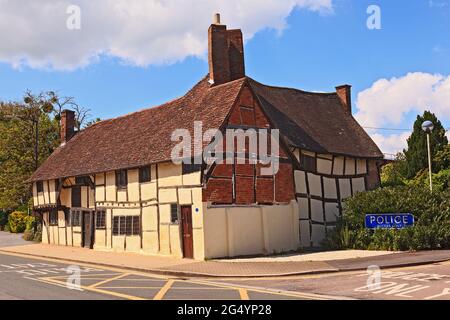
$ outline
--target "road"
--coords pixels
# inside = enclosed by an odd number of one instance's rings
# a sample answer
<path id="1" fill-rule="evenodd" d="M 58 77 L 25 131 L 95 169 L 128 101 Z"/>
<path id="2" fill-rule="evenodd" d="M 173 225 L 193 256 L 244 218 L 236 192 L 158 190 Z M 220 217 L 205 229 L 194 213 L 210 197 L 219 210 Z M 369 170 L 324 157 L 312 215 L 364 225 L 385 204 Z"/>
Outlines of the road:
<path id="1" fill-rule="evenodd" d="M 368 271 L 334 273 L 318 275 L 255 279 L 227 279 L 226 282 L 238 286 L 256 287 L 274 290 L 283 290 L 297 292 L 320 294 L 367 300 L 450 300 L 450 261 L 420 266 L 379 270 L 375 269 Z M 377 279 L 381 281 L 373 281 Z"/>
<path id="2" fill-rule="evenodd" d="M 292 293 L 279 290 L 252 288 L 225 283 L 219 283 L 215 280 L 186 279 L 162 276 L 94 265 L 83 265 L 73 266 L 69 263 L 55 260 L 0 253 L 0 299 L 76 300 L 102 300 L 107 299 L 148 300 L 278 300 L 293 299 L 297 300 L 326 299 L 332 299 L 333 297 L 296 292 Z M 79 286 L 75 286 L 78 272 L 80 281 Z"/>
<path id="3" fill-rule="evenodd" d="M 383 270 L 378 273 L 373 271 L 369 273 L 365 271 L 333 273 L 318 275 L 265 278 L 188 279 L 156 275 L 94 265 L 73 265 L 69 262 L 11 254 L 0 253 L 0 300 L 10 299 L 79 300 L 108 300 L 112 299 L 141 300 L 310 300 L 350 299 L 423 300 L 450 300 L 450 262 L 440 263 L 423 266 Z M 78 285 L 76 279 L 80 280 Z"/>

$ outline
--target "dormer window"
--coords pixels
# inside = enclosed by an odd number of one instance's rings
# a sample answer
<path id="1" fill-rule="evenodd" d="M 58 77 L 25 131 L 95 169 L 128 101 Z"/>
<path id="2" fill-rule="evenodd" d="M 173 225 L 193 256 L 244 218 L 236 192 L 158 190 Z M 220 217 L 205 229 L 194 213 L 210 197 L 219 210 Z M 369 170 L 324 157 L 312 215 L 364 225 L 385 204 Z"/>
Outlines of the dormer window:
<path id="1" fill-rule="evenodd" d="M 123 189 L 127 188 L 127 170 L 119 170 L 117 171 L 116 172 L 116 186 L 121 189 Z"/>

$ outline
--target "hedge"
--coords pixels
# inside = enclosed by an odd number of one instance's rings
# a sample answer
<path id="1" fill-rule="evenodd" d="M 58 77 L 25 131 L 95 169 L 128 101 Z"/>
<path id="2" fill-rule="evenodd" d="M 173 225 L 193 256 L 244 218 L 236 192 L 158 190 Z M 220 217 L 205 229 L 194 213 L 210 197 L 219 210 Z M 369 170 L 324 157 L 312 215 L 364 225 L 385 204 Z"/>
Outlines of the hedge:
<path id="1" fill-rule="evenodd" d="M 326 247 L 333 249 L 353 249 L 386 250 L 404 251 L 442 249 L 450 249 L 450 191 L 437 191 L 432 193 L 426 188 L 414 186 L 404 186 L 402 187 L 388 187 L 358 194 L 344 202 L 343 215 L 339 220 L 336 229 L 330 233 L 324 243 Z M 369 230 L 365 229 L 365 214 L 370 214 L 384 213 L 413 213 L 415 220 L 415 226 L 400 230 L 386 229 Z"/>

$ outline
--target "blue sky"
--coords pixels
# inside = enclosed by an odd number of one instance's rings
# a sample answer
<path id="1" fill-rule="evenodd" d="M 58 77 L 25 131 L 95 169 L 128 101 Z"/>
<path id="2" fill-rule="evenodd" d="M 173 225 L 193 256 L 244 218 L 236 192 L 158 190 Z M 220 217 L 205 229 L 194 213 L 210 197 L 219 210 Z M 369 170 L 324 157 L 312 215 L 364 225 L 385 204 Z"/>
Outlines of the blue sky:
<path id="1" fill-rule="evenodd" d="M 353 107 L 355 116 L 363 126 L 383 128 L 410 128 L 416 115 L 426 108 L 436 112 L 446 127 L 450 128 L 450 0 L 395 0 L 373 1 L 351 0 L 318 0 L 319 8 L 310 0 L 297 0 L 297 5 L 259 8 L 253 17 L 250 2 L 249 13 L 242 18 L 232 16 L 233 5 L 239 5 L 239 1 L 217 2 L 217 9 L 224 11 L 223 23 L 242 28 L 248 39 L 245 46 L 247 75 L 266 84 L 292 87 L 313 91 L 333 91 L 335 86 L 346 83 L 353 84 Z M 93 116 L 106 119 L 162 103 L 182 95 L 209 71 L 205 57 L 206 35 L 212 12 L 206 12 L 191 31 L 199 38 L 190 45 L 177 45 L 177 32 L 182 33 L 191 26 L 188 22 L 177 22 L 173 31 L 170 23 L 153 23 L 149 20 L 142 33 L 124 34 L 120 25 L 115 24 L 117 38 L 100 45 L 106 36 L 100 32 L 95 39 L 92 30 L 100 30 L 103 26 L 91 24 L 90 17 L 97 15 L 95 6 L 87 6 L 80 0 L 82 29 L 69 46 L 64 42 L 67 37 L 53 34 L 51 25 L 25 33 L 32 45 L 26 45 L 15 39 L 3 39 L 0 49 L 0 100 L 18 100 L 27 88 L 35 92 L 53 90 L 65 96 L 72 96 L 82 105 L 91 109 Z M 368 130 L 385 153 L 392 153 L 404 147 L 407 131 Z M 381 30 L 369 30 L 366 24 L 369 14 L 365 13 L 370 4 L 377 4 L 381 10 Z M 22 10 L 6 1 L 2 13 L 14 17 L 12 29 Z M 182 14 L 168 8 L 163 20 L 176 19 Z M 0 38 L 15 34 L 10 30 L 0 34 Z M 85 59 L 86 52 L 100 52 Z M 36 19 L 46 19 L 44 10 Z M 104 21 L 108 21 L 107 13 L 103 13 Z M 149 35 L 145 28 L 154 29 Z M 204 13 L 201 9 L 195 8 L 195 12 Z M 127 41 L 134 36 L 135 42 Z M 255 2 L 264 7 L 264 2 Z M 53 46 L 61 46 L 57 51 Z"/>

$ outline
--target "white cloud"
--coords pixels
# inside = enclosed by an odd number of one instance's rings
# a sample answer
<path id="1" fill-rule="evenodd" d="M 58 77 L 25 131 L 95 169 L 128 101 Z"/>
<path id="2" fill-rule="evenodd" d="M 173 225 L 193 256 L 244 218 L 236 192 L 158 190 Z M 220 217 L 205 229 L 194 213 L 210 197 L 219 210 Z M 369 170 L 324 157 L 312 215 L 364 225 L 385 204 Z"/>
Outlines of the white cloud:
<path id="1" fill-rule="evenodd" d="M 382 152 L 387 154 L 394 155 L 406 149 L 407 145 L 407 139 L 411 134 L 409 131 L 404 133 L 387 135 L 387 136 L 377 133 L 371 134 L 371 137 L 382 151 Z"/>
<path id="2" fill-rule="evenodd" d="M 87 65 L 103 55 L 116 57 L 127 63 L 139 66 L 172 63 L 182 60 L 188 56 L 204 57 L 207 47 L 207 31 L 213 12 L 221 12 L 223 22 L 232 27 L 241 27 L 247 39 L 251 38 L 255 33 L 265 28 L 283 30 L 286 26 L 286 19 L 295 8 L 305 9 L 320 13 L 333 12 L 332 0 L 194 0 L 71 0 L 0 0 L 0 61 L 8 63 L 16 67 L 27 66 L 34 68 L 73 69 Z M 67 8 L 71 4 L 79 5 L 81 9 L 81 30 L 70 30 L 66 28 Z"/>
<path id="3" fill-rule="evenodd" d="M 405 123 L 406 118 L 411 112 L 422 114 L 426 109 L 434 112 L 441 121 L 445 122 L 450 120 L 450 76 L 417 72 L 411 73 L 399 78 L 385 79 L 381 79 L 377 81 L 369 88 L 359 93 L 356 100 L 357 112 L 355 117 L 362 126 L 371 127 L 412 127 L 412 123 Z M 402 150 L 406 145 L 406 139 L 410 133 L 404 133 L 396 135 L 383 135 L 378 132 L 371 135 L 385 153 L 395 153 Z"/>

